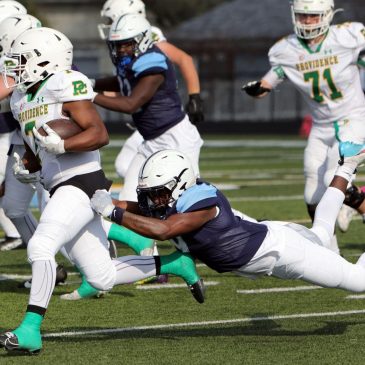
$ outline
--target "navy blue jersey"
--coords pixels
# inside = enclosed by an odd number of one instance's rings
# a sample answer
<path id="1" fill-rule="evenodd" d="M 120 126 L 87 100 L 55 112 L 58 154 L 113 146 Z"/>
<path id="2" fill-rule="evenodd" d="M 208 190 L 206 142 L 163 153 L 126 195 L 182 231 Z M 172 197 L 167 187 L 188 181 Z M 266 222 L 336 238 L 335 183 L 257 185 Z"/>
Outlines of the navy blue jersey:
<path id="1" fill-rule="evenodd" d="M 230 205 L 225 196 L 214 186 L 204 182 L 198 182 L 197 184 L 187 189 L 174 204 L 168 215 L 191 212 L 214 206 L 218 207 L 218 213 L 216 217 L 197 230 L 181 236 L 193 256 L 198 259 L 217 272 L 227 272 L 236 270 L 249 262 L 258 250 L 266 236 L 268 230 L 265 225 L 244 220 L 234 215 Z M 174 241 L 179 242 L 178 238 Z"/>
<path id="2" fill-rule="evenodd" d="M 118 77 L 120 81 L 122 94 L 128 96 L 141 78 L 148 75 L 160 74 L 164 76 L 164 80 L 150 101 L 141 107 L 136 113 L 131 114 L 136 127 L 145 140 L 156 138 L 172 127 L 180 122 L 184 118 L 185 114 L 183 110 L 180 98 L 177 91 L 177 83 L 174 68 L 170 60 L 155 46 L 153 46 L 145 52 L 134 59 L 122 69 L 118 68 Z"/>
<path id="3" fill-rule="evenodd" d="M 19 124 L 17 120 L 15 120 L 11 112 L 7 112 L 3 113 L 0 112 L 0 134 L 7 133 L 9 133 L 13 131 L 18 128 L 19 128 Z"/>

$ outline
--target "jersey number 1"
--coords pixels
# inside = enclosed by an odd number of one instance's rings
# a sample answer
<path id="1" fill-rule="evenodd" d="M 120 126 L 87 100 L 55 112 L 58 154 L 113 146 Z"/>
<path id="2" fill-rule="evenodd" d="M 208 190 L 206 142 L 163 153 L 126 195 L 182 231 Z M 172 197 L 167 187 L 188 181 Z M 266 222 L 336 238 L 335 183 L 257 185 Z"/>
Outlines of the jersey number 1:
<path id="1" fill-rule="evenodd" d="M 320 76 L 319 71 L 309 72 L 304 74 L 304 79 L 306 82 L 311 81 L 312 83 L 312 98 L 319 103 L 324 102 L 324 97 L 320 89 Z M 323 71 L 323 78 L 327 83 L 331 91 L 330 98 L 334 100 L 342 97 L 342 93 L 338 90 L 333 81 L 330 68 L 328 68 Z"/>

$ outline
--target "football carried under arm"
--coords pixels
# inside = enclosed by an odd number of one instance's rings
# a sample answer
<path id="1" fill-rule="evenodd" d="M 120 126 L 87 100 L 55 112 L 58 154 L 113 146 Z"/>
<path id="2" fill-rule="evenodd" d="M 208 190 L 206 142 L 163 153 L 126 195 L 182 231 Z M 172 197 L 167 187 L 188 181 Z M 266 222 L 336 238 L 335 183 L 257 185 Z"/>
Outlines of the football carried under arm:
<path id="1" fill-rule="evenodd" d="M 90 101 L 80 101 L 71 103 L 64 103 L 64 108 L 71 117 L 70 119 L 65 118 L 57 119 L 50 121 L 37 130 L 34 127 L 33 133 L 39 144 L 42 147 L 51 153 L 60 154 L 67 152 L 78 152 L 95 150 L 109 143 L 109 137 L 104 124 L 94 106 Z"/>

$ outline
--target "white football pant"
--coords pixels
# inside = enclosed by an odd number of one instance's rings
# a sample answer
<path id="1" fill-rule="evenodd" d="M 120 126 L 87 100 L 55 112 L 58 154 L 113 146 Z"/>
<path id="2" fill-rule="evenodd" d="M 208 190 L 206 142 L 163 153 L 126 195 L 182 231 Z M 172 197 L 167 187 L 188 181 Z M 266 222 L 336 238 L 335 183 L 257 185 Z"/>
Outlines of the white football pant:
<path id="1" fill-rule="evenodd" d="M 136 189 L 138 182 L 138 175 L 141 167 L 147 158 L 157 151 L 168 149 L 173 149 L 178 150 L 186 154 L 190 159 L 195 173 L 199 176 L 199 161 L 200 149 L 203 144 L 203 142 L 197 129 L 189 120 L 187 115 L 183 120 L 157 138 L 145 141 L 139 146 L 137 155 L 134 158 L 129 167 L 125 177 L 124 184 L 119 196 L 119 200 L 137 201 Z"/>

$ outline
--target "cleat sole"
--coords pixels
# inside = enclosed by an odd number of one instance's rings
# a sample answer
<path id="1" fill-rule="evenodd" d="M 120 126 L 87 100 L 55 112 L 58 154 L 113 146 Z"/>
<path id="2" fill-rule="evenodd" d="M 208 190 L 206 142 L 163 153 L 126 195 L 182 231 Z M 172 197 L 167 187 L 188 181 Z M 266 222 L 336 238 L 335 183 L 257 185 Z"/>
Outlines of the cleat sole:
<path id="1" fill-rule="evenodd" d="M 203 279 L 199 279 L 197 282 L 192 285 L 188 285 L 189 288 L 194 298 L 200 303 L 204 303 L 205 299 L 205 287 Z"/>

